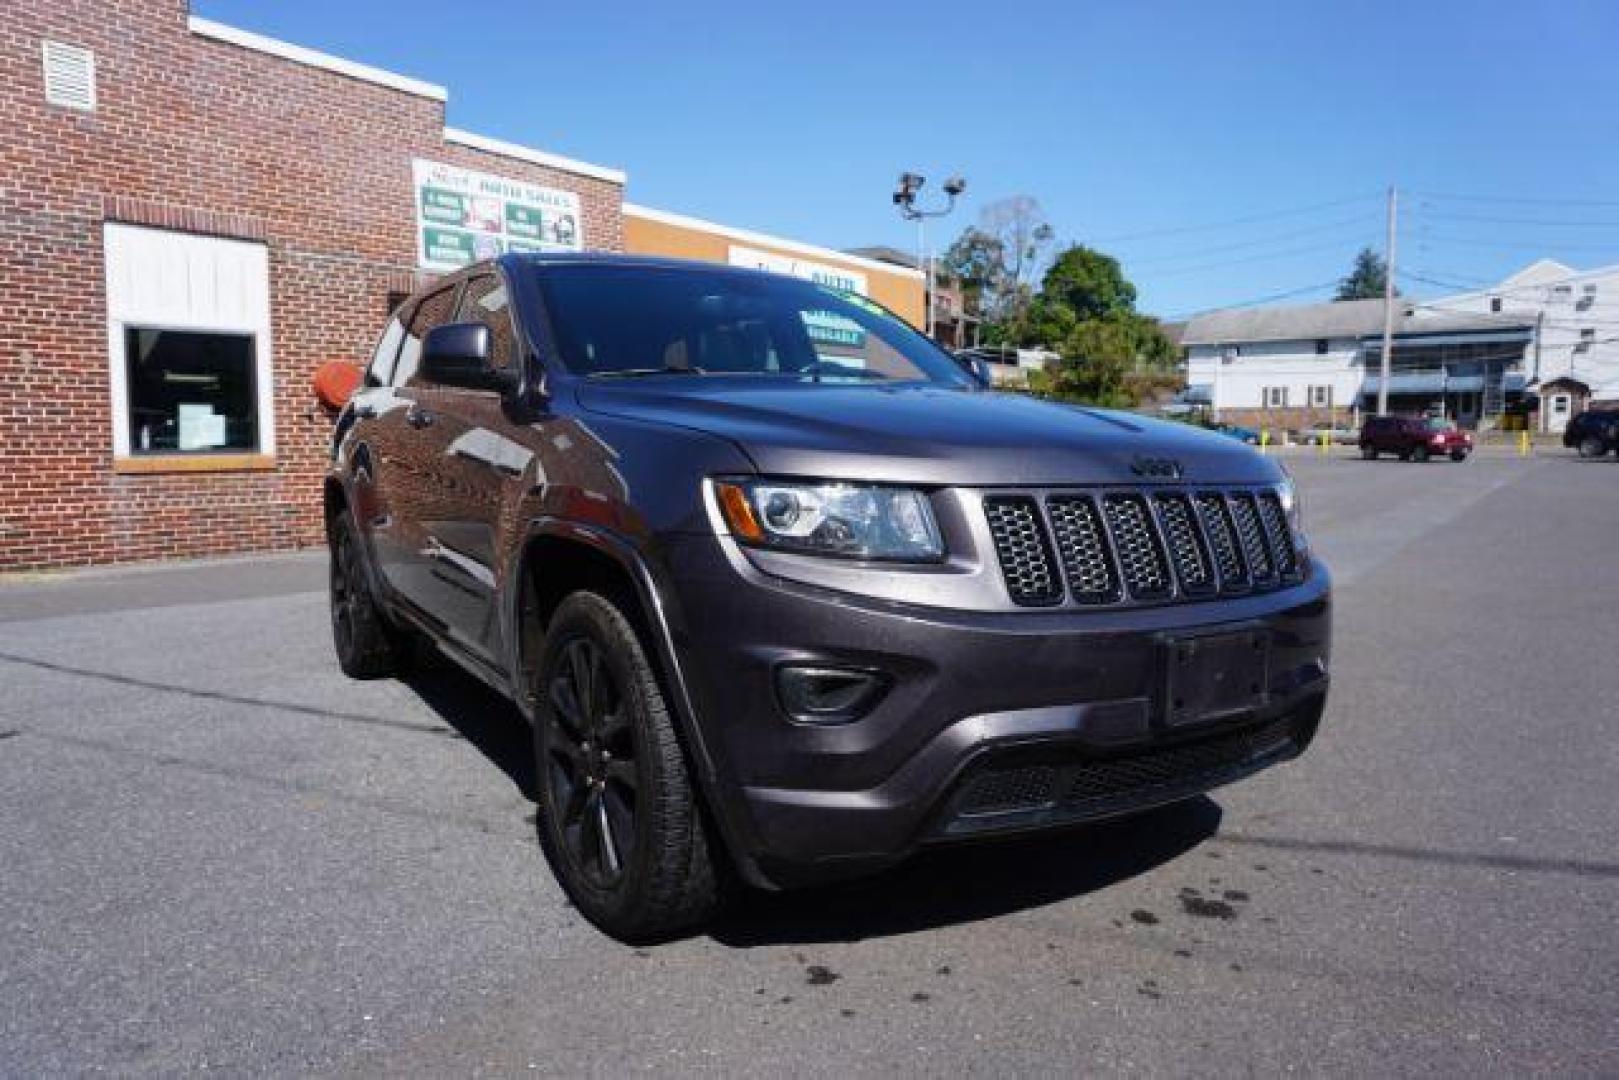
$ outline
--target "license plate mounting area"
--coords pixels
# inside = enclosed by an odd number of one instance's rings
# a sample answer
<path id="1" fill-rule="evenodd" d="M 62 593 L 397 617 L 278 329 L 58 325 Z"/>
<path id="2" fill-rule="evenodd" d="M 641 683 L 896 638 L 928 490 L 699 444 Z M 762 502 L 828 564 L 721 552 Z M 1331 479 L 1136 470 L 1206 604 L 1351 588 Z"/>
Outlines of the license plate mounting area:
<path id="1" fill-rule="evenodd" d="M 1250 629 L 1163 638 L 1165 659 L 1160 714 L 1166 727 L 1178 728 L 1212 722 L 1262 709 L 1269 701 L 1271 635 L 1263 628 Z"/>

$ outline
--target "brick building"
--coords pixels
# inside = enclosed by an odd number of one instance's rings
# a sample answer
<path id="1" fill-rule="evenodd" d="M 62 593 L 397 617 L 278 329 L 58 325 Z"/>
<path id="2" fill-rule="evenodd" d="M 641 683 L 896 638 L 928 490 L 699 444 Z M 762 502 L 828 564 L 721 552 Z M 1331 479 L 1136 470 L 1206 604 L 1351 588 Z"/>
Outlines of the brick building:
<path id="1" fill-rule="evenodd" d="M 309 391 L 313 370 L 326 359 L 361 360 L 396 295 L 413 288 L 424 265 L 454 252 L 429 250 L 418 223 L 419 171 L 436 166 L 456 179 L 491 175 L 540 191 L 577 213 L 562 246 L 620 249 L 623 173 L 446 129 L 444 89 L 191 17 L 183 0 L 20 0 L 0 29 L 0 290 L 6 314 L 0 321 L 0 568 L 34 567 L 283 547 L 319 542 L 319 480 L 330 422 Z M 430 239 L 453 245 L 461 233 L 444 229 Z"/>
<path id="2" fill-rule="evenodd" d="M 391 305 L 435 273 L 501 250 L 624 250 L 623 172 L 445 126 L 445 88 L 192 16 L 185 0 L 12 0 L 0 25 L 0 531 L 0 570 L 287 548 L 322 543 L 319 488 L 332 419 L 311 393 L 312 374 L 327 360 L 364 361 Z M 749 233 L 772 253 L 825 250 Z"/>

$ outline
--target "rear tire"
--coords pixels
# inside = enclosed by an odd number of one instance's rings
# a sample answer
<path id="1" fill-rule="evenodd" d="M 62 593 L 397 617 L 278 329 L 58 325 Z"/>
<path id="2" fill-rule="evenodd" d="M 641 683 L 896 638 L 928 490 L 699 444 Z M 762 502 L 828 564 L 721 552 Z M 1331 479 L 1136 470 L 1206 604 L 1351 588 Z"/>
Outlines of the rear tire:
<path id="1" fill-rule="evenodd" d="M 1604 457 L 1608 449 L 1602 439 L 1594 436 L 1585 436 L 1578 445 L 1578 453 L 1580 457 L 1589 459 Z"/>
<path id="2" fill-rule="evenodd" d="M 1378 452 L 1374 447 L 1363 445 L 1360 449 L 1360 453 L 1363 460 L 1374 461 L 1379 457 Z"/>
<path id="3" fill-rule="evenodd" d="M 665 939 L 707 922 L 721 907 L 725 891 L 721 850 L 710 829 L 657 678 L 633 626 L 612 599 L 581 590 L 565 598 L 552 616 L 531 687 L 537 706 L 535 741 L 539 793 L 537 820 L 542 847 L 562 887 L 581 913 L 604 932 L 629 943 Z"/>
<path id="4" fill-rule="evenodd" d="M 1410 455 L 1411 459 L 1417 463 L 1426 463 L 1430 457 L 1430 452 L 1428 447 L 1424 445 L 1419 445 L 1412 450 Z"/>
<path id="5" fill-rule="evenodd" d="M 409 640 L 403 633 L 390 626 L 371 589 L 364 567 L 357 533 L 347 512 L 339 512 L 329 527 L 330 565 L 329 590 L 334 645 L 341 670 L 354 679 L 372 679 L 400 673 L 409 654 Z"/>
<path id="6" fill-rule="evenodd" d="M 1468 451 L 1452 451 L 1449 456 L 1453 462 L 1461 463 L 1467 460 L 1469 456 Z"/>

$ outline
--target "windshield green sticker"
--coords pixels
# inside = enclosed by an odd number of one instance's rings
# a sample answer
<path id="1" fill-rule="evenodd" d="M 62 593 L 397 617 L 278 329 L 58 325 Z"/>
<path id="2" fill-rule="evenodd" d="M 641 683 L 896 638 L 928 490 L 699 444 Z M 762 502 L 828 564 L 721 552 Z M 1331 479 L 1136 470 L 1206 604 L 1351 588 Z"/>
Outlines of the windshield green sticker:
<path id="1" fill-rule="evenodd" d="M 822 291 L 846 303 L 859 308 L 869 314 L 886 320 L 893 318 L 885 309 L 861 294 L 819 283 L 818 288 Z"/>

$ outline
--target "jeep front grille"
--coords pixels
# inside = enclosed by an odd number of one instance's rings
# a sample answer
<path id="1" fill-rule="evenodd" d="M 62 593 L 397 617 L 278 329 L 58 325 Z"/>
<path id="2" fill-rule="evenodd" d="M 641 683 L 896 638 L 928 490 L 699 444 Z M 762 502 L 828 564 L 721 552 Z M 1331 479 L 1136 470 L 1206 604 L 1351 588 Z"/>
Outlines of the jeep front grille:
<path id="1" fill-rule="evenodd" d="M 985 511 L 1008 589 L 1016 603 L 1029 606 L 1048 606 L 1062 602 L 1062 590 L 1036 500 L 1028 496 L 993 496 L 985 499 Z"/>
<path id="2" fill-rule="evenodd" d="M 1229 503 L 1247 564 L 1254 582 L 1259 585 L 1269 582 L 1273 576 L 1273 566 L 1270 552 L 1264 538 L 1253 495 L 1249 493 L 1238 493 L 1229 497 Z"/>
<path id="3" fill-rule="evenodd" d="M 1270 489 L 1202 490 L 1192 489 L 996 494 L 985 497 L 984 508 L 1008 592 L 1016 605 L 1049 607 L 1069 603 L 1084 606 L 1160 603 L 1279 587 L 1299 578 L 1301 566 L 1278 495 Z"/>
<path id="4" fill-rule="evenodd" d="M 1080 603 L 1109 603 L 1120 599 L 1120 586 L 1106 540 L 1103 522 L 1093 500 L 1087 496 L 1055 496 L 1048 500 L 1047 505 L 1063 571 L 1074 599 Z"/>

